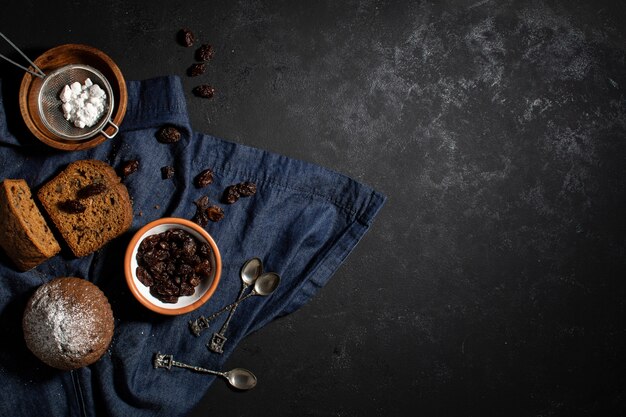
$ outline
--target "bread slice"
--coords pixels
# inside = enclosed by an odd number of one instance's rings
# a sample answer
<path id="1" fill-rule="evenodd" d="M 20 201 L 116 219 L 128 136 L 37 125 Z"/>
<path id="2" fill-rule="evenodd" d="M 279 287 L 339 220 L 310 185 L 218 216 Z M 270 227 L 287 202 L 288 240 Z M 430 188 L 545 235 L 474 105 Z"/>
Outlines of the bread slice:
<path id="1" fill-rule="evenodd" d="M 35 203 L 27 183 L 21 179 L 5 179 L 0 185 L 0 245 L 20 270 L 25 271 L 31 269 L 60 252 L 60 247 Z"/>
<path id="2" fill-rule="evenodd" d="M 37 195 L 53 222 L 72 251 L 78 257 L 85 256 L 99 249 L 111 240 L 126 231 L 132 223 L 132 206 L 128 192 L 111 166 L 101 161 L 95 160 L 80 160 L 72 163 L 64 170 L 40 189 Z M 94 184 L 103 184 L 104 191 L 95 195 L 86 196 L 80 191 Z M 67 201 L 83 207 L 83 211 L 67 209 Z"/>

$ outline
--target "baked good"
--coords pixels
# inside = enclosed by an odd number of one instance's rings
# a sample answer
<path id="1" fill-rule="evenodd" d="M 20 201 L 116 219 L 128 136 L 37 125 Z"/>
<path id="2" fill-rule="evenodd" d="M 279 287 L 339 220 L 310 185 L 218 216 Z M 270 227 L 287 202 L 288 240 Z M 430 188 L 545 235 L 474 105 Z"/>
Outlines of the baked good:
<path id="1" fill-rule="evenodd" d="M 48 365 L 63 370 L 72 370 L 94 363 L 103 355 L 108 348 L 112 339 L 114 328 L 113 314 L 107 298 L 97 286 L 81 278 L 69 277 L 60 277 L 52 280 L 38 288 L 27 303 L 22 322 L 25 341 L 27 346 L 35 356 Z"/>
<path id="2" fill-rule="evenodd" d="M 56 254 L 60 251 L 60 247 L 32 197 L 31 192 L 26 182 L 21 179 L 5 179 L 0 185 L 0 245 L 20 270 L 25 271 L 33 268 Z"/>
<path id="3" fill-rule="evenodd" d="M 85 256 L 97 250 L 129 228 L 132 222 L 132 206 L 128 192 L 111 166 L 99 160 L 80 160 L 72 163 L 64 170 L 40 189 L 37 195 L 42 204 L 69 247 L 77 257 Z"/>

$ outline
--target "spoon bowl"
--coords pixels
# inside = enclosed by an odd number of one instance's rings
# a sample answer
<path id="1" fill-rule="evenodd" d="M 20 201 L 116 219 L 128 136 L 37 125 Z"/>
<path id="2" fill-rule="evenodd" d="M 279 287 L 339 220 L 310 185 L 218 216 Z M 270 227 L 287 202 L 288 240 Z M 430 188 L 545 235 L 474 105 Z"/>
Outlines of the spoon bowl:
<path id="1" fill-rule="evenodd" d="M 246 369 L 242 368 L 236 368 L 224 373 L 224 375 L 230 384 L 230 385 L 237 389 L 243 390 L 247 390 L 251 389 L 255 387 L 257 383 L 257 379 L 255 375 L 250 371 Z"/>
<path id="2" fill-rule="evenodd" d="M 241 279 L 245 288 L 253 284 L 261 274 L 263 267 L 262 262 L 259 258 L 255 257 L 248 260 L 243 265 L 240 273 Z"/>
<path id="3" fill-rule="evenodd" d="M 280 276 L 273 272 L 269 272 L 263 274 L 259 276 L 254 285 L 253 292 L 254 293 L 261 296 L 266 296 L 271 294 L 276 289 L 280 282 Z"/>

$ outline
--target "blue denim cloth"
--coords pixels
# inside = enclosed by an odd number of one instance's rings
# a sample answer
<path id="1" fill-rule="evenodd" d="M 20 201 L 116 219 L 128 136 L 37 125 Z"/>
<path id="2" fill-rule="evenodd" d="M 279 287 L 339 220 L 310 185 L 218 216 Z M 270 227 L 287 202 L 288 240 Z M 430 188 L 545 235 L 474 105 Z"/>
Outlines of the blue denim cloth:
<path id="1" fill-rule="evenodd" d="M 340 174 L 310 164 L 191 131 L 180 78 L 165 77 L 128 84 L 129 98 L 127 113 L 118 136 L 93 149 L 67 153 L 53 150 L 29 139 L 15 137 L 9 130 L 2 100 L 0 104 L 0 178 L 24 178 L 35 191 L 71 161 L 90 158 L 103 160 L 118 168 L 126 160 L 139 159 L 140 169 L 124 180 L 133 199 L 135 217 L 131 229 L 96 253 L 80 259 L 74 258 L 66 247 L 60 255 L 27 272 L 17 272 L 4 254 L 0 254 L 0 320 L 3 332 L 0 353 L 0 415 L 110 416 L 174 416 L 187 414 L 206 392 L 214 377 L 179 369 L 153 369 L 152 360 L 155 352 L 172 353 L 177 360 L 219 370 L 242 338 L 280 316 L 293 312 L 306 302 L 325 284 L 368 229 L 385 200 L 381 194 Z M 222 279 L 214 296 L 201 309 L 185 315 L 173 317 L 156 315 L 138 303 L 126 287 L 122 265 L 125 249 L 135 231 L 150 221 L 166 216 L 191 218 L 195 212 L 194 200 L 205 194 L 214 202 L 218 201 L 225 187 L 241 181 L 254 181 L 258 188 L 257 194 L 225 208 L 225 217 L 221 222 L 208 224 L 207 229 L 219 246 L 223 261 Z M 76 276 L 92 281 L 103 290 L 112 305 L 116 327 L 112 345 L 103 358 L 91 366 L 70 372 L 57 371 L 43 364 L 28 351 L 23 340 L 21 318 L 27 300 L 38 286 L 57 276 Z M 280 273 L 282 280 L 276 292 L 268 297 L 255 297 L 240 306 L 227 331 L 228 342 L 222 355 L 209 352 L 205 346 L 211 336 L 223 323 L 225 314 L 197 339 L 189 332 L 188 321 L 213 312 L 235 300 L 241 288 L 239 272 L 244 261 L 255 256 L 261 257 L 266 270 Z M 178 125 L 184 133 L 180 142 L 172 145 L 157 143 L 154 132 L 164 124 Z M 215 172 L 214 184 L 198 190 L 192 184 L 193 177 L 207 167 Z M 177 173 L 173 179 L 161 180 L 160 167 L 174 164 Z"/>

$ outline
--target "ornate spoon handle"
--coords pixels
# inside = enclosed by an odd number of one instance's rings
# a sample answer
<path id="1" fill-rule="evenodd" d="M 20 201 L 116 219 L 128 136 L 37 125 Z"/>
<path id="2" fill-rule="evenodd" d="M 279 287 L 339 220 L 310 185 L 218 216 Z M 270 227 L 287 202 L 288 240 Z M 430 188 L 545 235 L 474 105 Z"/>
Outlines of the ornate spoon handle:
<path id="1" fill-rule="evenodd" d="M 155 356 L 153 363 L 154 368 L 164 368 L 169 370 L 172 367 L 177 367 L 187 369 L 198 372 L 202 373 L 206 373 L 225 377 L 227 373 L 211 370 L 197 366 L 190 365 L 174 360 L 173 355 L 170 355 L 158 353 Z"/>

